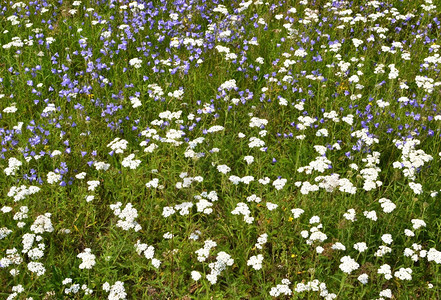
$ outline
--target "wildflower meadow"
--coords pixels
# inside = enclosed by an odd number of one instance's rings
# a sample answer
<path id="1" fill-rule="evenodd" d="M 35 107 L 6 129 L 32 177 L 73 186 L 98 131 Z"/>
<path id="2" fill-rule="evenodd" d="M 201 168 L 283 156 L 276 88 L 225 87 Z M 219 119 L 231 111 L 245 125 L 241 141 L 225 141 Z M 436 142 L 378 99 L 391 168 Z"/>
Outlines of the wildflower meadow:
<path id="1" fill-rule="evenodd" d="M 279 0 L 136 0 L 68 0 L 0 1 L 0 299 L 441 299 L 441 100 L 440 55 L 441 3 L 437 0 Z"/>

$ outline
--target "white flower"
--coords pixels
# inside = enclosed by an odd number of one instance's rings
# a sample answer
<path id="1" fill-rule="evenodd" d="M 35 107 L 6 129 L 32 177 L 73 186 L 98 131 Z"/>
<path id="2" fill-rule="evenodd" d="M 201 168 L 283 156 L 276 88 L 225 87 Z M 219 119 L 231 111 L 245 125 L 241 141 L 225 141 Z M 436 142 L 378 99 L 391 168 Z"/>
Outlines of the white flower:
<path id="1" fill-rule="evenodd" d="M 374 254 L 374 256 L 379 257 L 385 256 L 384 255 L 392 252 L 392 249 L 389 247 L 382 245 L 383 246 L 379 246 L 379 248 Z"/>
<path id="2" fill-rule="evenodd" d="M 244 159 L 246 161 L 248 165 L 254 162 L 254 157 L 252 156 L 245 156 Z"/>
<path id="3" fill-rule="evenodd" d="M 231 168 L 226 165 L 219 165 L 218 164 L 217 169 L 220 173 L 226 174 L 231 171 Z"/>
<path id="4" fill-rule="evenodd" d="M 154 257 L 151 261 L 152 265 L 156 268 L 160 268 L 159 267 L 161 263 L 161 261 L 155 258 Z"/>
<path id="5" fill-rule="evenodd" d="M 338 242 L 334 243 L 336 244 L 333 244 L 331 248 L 335 250 L 339 250 L 344 251 L 346 250 L 346 248 L 342 243 Z"/>
<path id="6" fill-rule="evenodd" d="M 353 259 L 349 256 L 345 256 L 340 259 L 341 263 L 339 266 L 340 269 L 344 272 L 348 274 L 349 274 L 353 271 L 358 269 L 359 268 L 359 264 Z"/>
<path id="7" fill-rule="evenodd" d="M 390 280 L 392 277 L 391 267 L 387 264 L 385 264 L 381 266 L 380 267 L 377 271 L 378 274 L 384 274 L 386 280 Z"/>
<path id="8" fill-rule="evenodd" d="M 99 181 L 87 181 L 88 186 L 89 184 L 88 190 L 90 191 L 94 191 L 95 189 L 100 183 Z"/>
<path id="9" fill-rule="evenodd" d="M 129 63 L 131 66 L 135 66 L 133 67 L 137 69 L 140 68 L 141 68 L 142 60 L 138 58 L 132 58 L 134 59 L 130 59 Z"/>
<path id="10" fill-rule="evenodd" d="M 293 218 L 296 219 L 300 217 L 304 212 L 304 210 L 299 208 L 294 208 L 296 209 L 292 209 L 291 211 L 293 214 Z"/>
<path id="11" fill-rule="evenodd" d="M 84 172 L 82 172 L 74 176 L 78 179 L 84 179 L 86 175 L 86 173 Z"/>
<path id="12" fill-rule="evenodd" d="M 411 222 L 413 225 L 413 229 L 418 229 L 422 227 L 426 227 L 426 223 L 422 220 L 418 219 L 412 219 Z"/>
<path id="13" fill-rule="evenodd" d="M 126 291 L 125 293 L 124 282 L 118 281 L 113 285 L 111 287 L 110 284 L 107 282 L 106 281 L 103 285 L 103 290 L 109 292 L 108 298 L 109 300 L 113 300 L 126 299 L 127 295 Z"/>
<path id="14" fill-rule="evenodd" d="M 31 231 L 37 234 L 40 234 L 46 232 L 53 232 L 54 228 L 53 227 L 50 219 L 51 215 L 50 213 L 46 213 L 45 215 L 39 215 L 31 226 Z"/>
<path id="15" fill-rule="evenodd" d="M 201 274 L 197 271 L 192 271 L 191 274 L 192 279 L 195 281 L 197 281 L 201 278 Z"/>
<path id="16" fill-rule="evenodd" d="M 414 232 L 408 229 L 405 229 L 404 232 L 405 235 L 409 237 L 411 237 L 415 236 Z"/>
<path id="17" fill-rule="evenodd" d="M 381 291 L 379 295 L 380 297 L 391 298 L 392 298 L 392 293 L 390 289 L 386 289 L 382 291 Z"/>
<path id="18" fill-rule="evenodd" d="M 96 169 L 96 170 L 100 170 L 107 171 L 109 169 L 110 165 L 110 164 L 103 162 L 95 162 L 94 165 Z"/>
<path id="19" fill-rule="evenodd" d="M 46 270 L 42 263 L 40 262 L 29 262 L 27 266 L 29 271 L 36 274 L 38 276 L 40 276 L 44 274 Z"/>
<path id="20" fill-rule="evenodd" d="M 401 268 L 393 274 L 395 275 L 394 276 L 401 280 L 412 280 L 412 275 L 411 277 L 412 271 L 412 269 L 408 268 Z"/>
<path id="21" fill-rule="evenodd" d="M 377 216 L 375 211 L 364 211 L 363 213 L 365 217 L 373 221 L 377 221 Z"/>
<path id="22" fill-rule="evenodd" d="M 269 202 L 267 202 L 266 205 L 268 209 L 269 210 L 271 211 L 277 208 L 278 206 L 279 205 Z"/>
<path id="23" fill-rule="evenodd" d="M 383 242 L 387 244 L 391 244 L 393 242 L 392 235 L 390 234 L 383 234 L 381 238 Z"/>
<path id="24" fill-rule="evenodd" d="M 384 212 L 387 213 L 389 213 L 393 211 L 396 207 L 396 205 L 390 201 L 391 200 L 385 198 L 381 198 L 380 200 L 379 198 L 379 203 L 381 203 L 381 207 L 382 207 Z"/>
<path id="25" fill-rule="evenodd" d="M 170 232 L 166 232 L 163 236 L 164 239 L 169 239 L 173 238 L 174 235 L 171 233 Z"/>
<path id="26" fill-rule="evenodd" d="M 320 223 L 320 217 L 316 216 L 314 216 L 310 218 L 309 223 L 310 224 Z"/>
<path id="27" fill-rule="evenodd" d="M 364 285 L 368 283 L 368 274 L 364 273 L 360 275 L 360 277 L 359 275 L 357 279 Z"/>
<path id="28" fill-rule="evenodd" d="M 62 176 L 59 174 L 57 174 L 53 172 L 49 172 L 47 175 L 47 181 L 49 184 L 53 184 L 59 182 L 61 180 Z"/>
<path id="29" fill-rule="evenodd" d="M 253 256 L 247 261 L 247 265 L 253 267 L 253 269 L 258 270 L 260 270 L 262 267 L 263 255 L 261 254 L 256 255 L 258 256 Z"/>
<path id="30" fill-rule="evenodd" d="M 261 249 L 262 249 L 262 247 L 266 242 L 267 244 L 267 239 L 268 235 L 265 233 L 261 235 L 260 235 L 257 240 L 257 243 L 255 245 L 256 248 Z"/>
<path id="31" fill-rule="evenodd" d="M 343 215 L 344 218 L 353 222 L 356 220 L 356 213 L 354 209 L 350 209 L 345 213 Z"/>
<path id="32" fill-rule="evenodd" d="M 368 248 L 365 242 L 361 242 L 354 244 L 353 248 L 357 250 L 361 253 L 368 249 Z"/>
<path id="33" fill-rule="evenodd" d="M 279 179 L 277 179 L 273 181 L 273 185 L 276 189 L 277 190 L 281 190 L 285 185 L 287 181 L 287 179 L 281 178 Z"/>
<path id="34" fill-rule="evenodd" d="M 83 252 L 77 255 L 77 257 L 82 259 L 82 263 L 79 266 L 80 269 L 92 269 L 92 267 L 96 264 L 95 259 L 96 258 L 94 254 L 91 253 L 91 249 L 90 248 L 86 248 Z"/>

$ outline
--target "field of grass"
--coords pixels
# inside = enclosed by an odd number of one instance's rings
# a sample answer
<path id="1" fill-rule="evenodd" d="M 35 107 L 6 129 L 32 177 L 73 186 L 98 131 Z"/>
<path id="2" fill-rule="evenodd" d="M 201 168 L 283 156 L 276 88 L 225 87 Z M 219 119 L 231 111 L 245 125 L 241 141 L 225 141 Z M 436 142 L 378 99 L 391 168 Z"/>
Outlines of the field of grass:
<path id="1" fill-rule="evenodd" d="M 440 44 L 441 5 L 436 0 L 354 1 L 327 0 L 263 1 L 178 0 L 172 1 L 16 1 L 0 0 L 0 299 L 273 299 L 441 299 L 441 113 Z"/>

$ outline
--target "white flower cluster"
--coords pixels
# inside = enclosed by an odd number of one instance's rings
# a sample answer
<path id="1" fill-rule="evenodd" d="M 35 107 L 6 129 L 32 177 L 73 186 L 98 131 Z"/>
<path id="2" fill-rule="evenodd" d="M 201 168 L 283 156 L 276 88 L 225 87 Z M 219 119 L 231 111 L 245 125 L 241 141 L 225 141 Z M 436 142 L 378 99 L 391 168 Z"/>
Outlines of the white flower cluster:
<path id="1" fill-rule="evenodd" d="M 27 266 L 29 271 L 37 275 L 38 276 L 40 276 L 44 274 L 46 270 L 44 266 L 41 262 L 29 262 Z"/>
<path id="2" fill-rule="evenodd" d="M 2 227 L 1 229 L 0 227 L 0 240 L 1 240 L 6 237 L 11 233 L 12 233 L 12 230 L 11 230 L 6 227 Z"/>
<path id="3" fill-rule="evenodd" d="M 29 188 L 28 188 L 24 185 L 19 186 L 21 187 L 12 186 L 9 191 L 7 195 L 10 197 L 14 197 L 14 201 L 17 202 L 26 198 L 26 196 L 34 194 L 40 191 L 40 188 L 36 186 L 29 186 Z"/>
<path id="4" fill-rule="evenodd" d="M 131 66 L 132 66 L 137 69 L 141 68 L 142 60 L 138 58 L 133 58 L 129 60 L 130 67 Z"/>
<path id="5" fill-rule="evenodd" d="M 37 234 L 41 234 L 45 232 L 53 232 L 54 228 L 53 227 L 50 219 L 51 215 L 51 213 L 46 213 L 43 215 L 39 215 L 29 229 L 33 232 Z"/>
<path id="6" fill-rule="evenodd" d="M 250 121 L 249 126 L 251 128 L 256 127 L 261 128 L 265 127 L 268 123 L 268 120 L 266 119 L 261 119 L 256 117 L 252 117 Z"/>
<path id="7" fill-rule="evenodd" d="M 321 223 L 316 226 L 314 226 L 310 228 L 309 232 L 306 230 L 304 230 L 300 233 L 303 238 L 307 239 L 306 242 L 308 245 L 312 245 L 316 240 L 320 243 L 326 240 L 327 239 L 327 235 L 319 230 L 323 227 Z M 316 223 L 320 222 L 319 219 L 317 221 L 314 217 L 310 219 L 310 223 Z"/>
<path id="8" fill-rule="evenodd" d="M 243 183 L 248 185 L 250 182 L 254 181 L 254 177 L 252 176 L 245 176 L 241 178 L 235 175 L 231 175 L 229 178 L 229 179 L 233 184 L 237 185 L 242 182 Z"/>
<path id="9" fill-rule="evenodd" d="M 360 243 L 355 243 L 353 246 L 353 248 L 361 253 L 367 250 L 368 248 L 366 243 L 364 242 L 358 242 Z"/>
<path id="10" fill-rule="evenodd" d="M 227 81 L 220 85 L 219 90 L 227 90 L 229 91 L 233 89 L 237 89 L 236 80 L 234 79 L 232 79 Z"/>
<path id="11" fill-rule="evenodd" d="M 418 244 L 414 243 L 412 246 L 413 249 L 407 248 L 404 249 L 404 251 L 403 255 L 406 257 L 411 257 L 412 260 L 416 262 L 419 261 L 420 256 L 422 258 L 423 258 L 427 256 L 428 251 L 424 250 L 422 250 L 422 246 Z M 419 253 L 416 252 L 419 251 Z"/>
<path id="12" fill-rule="evenodd" d="M 259 203 L 263 200 L 261 198 L 254 194 L 251 194 L 253 195 L 247 197 L 246 200 L 247 198 L 247 202 L 252 202 Z"/>
<path id="13" fill-rule="evenodd" d="M 262 249 L 263 245 L 267 243 L 268 234 L 264 233 L 265 234 L 260 235 L 257 240 L 257 243 L 255 245 L 256 248 L 261 249 Z"/>
<path id="14" fill-rule="evenodd" d="M 416 150 L 416 146 L 420 144 L 420 140 L 411 138 L 407 138 L 405 141 L 401 141 L 394 139 L 393 141 L 396 147 L 402 151 L 401 161 L 397 161 L 393 163 L 393 167 L 398 169 L 402 169 L 403 175 L 413 181 L 416 179 L 416 173 L 417 169 L 422 167 L 425 163 L 434 159 L 431 155 L 425 153 L 422 149 Z"/>
<path id="15" fill-rule="evenodd" d="M 146 87 L 148 87 L 148 93 L 150 98 L 154 98 L 156 100 L 160 99 L 164 94 L 163 90 L 158 84 L 154 83 L 152 84 L 150 84 Z"/>
<path id="16" fill-rule="evenodd" d="M 57 174 L 53 172 L 49 172 L 47 175 L 47 181 L 49 184 L 53 184 L 58 182 L 60 181 L 62 177 L 61 174 Z"/>
<path id="17" fill-rule="evenodd" d="M 291 283 L 288 279 L 284 278 L 286 279 L 282 279 L 281 284 L 279 284 L 275 287 L 272 287 L 269 293 L 271 297 L 279 297 L 280 295 L 284 295 L 289 296 L 292 294 L 292 290 L 288 287 Z"/>
<path id="18" fill-rule="evenodd" d="M 154 259 L 155 250 L 153 246 L 151 244 L 150 246 L 144 243 L 141 243 L 140 240 L 137 240 L 137 242 L 135 245 L 135 249 L 138 254 L 141 255 L 143 254 L 146 258 L 151 260 L 152 265 L 156 268 L 159 268 L 161 261 L 155 258 Z"/>
<path id="19" fill-rule="evenodd" d="M 319 182 L 318 187 L 324 189 L 328 192 L 332 192 L 337 188 L 342 192 L 350 193 L 351 194 L 355 194 L 357 189 L 356 188 L 348 179 L 344 178 L 340 179 L 338 174 L 330 174 L 332 175 L 324 176 L 319 176 L 315 178 L 315 182 Z"/>
<path id="20" fill-rule="evenodd" d="M 281 190 L 285 185 L 287 181 L 287 179 L 281 178 L 279 179 L 277 179 L 273 181 L 273 185 L 276 189 L 277 190 Z"/>
<path id="21" fill-rule="evenodd" d="M 304 210 L 299 208 L 295 208 L 291 210 L 292 214 L 293 214 L 293 218 L 296 219 L 300 217 L 304 212 Z"/>
<path id="22" fill-rule="evenodd" d="M 80 269 L 92 269 L 92 268 L 96 263 L 95 259 L 96 257 L 95 255 L 91 253 L 91 249 L 89 248 L 85 248 L 83 252 L 78 254 L 77 257 L 81 259 L 82 259 L 82 263 L 79 266 Z"/>
<path id="23" fill-rule="evenodd" d="M 4 173 L 5 172 L 7 176 L 15 175 L 16 171 L 18 171 L 20 167 L 22 164 L 22 162 L 17 159 L 13 157 L 10 157 L 8 161 L 8 167 L 4 169 Z"/>
<path id="24" fill-rule="evenodd" d="M 97 180 L 93 181 L 87 181 L 88 187 L 88 191 L 94 191 L 97 186 L 99 186 L 100 182 Z"/>
<path id="25" fill-rule="evenodd" d="M 306 283 L 301 282 L 297 284 L 294 290 L 298 293 L 302 293 L 306 292 L 315 291 L 320 292 L 320 296 L 328 300 L 334 299 L 338 296 L 337 295 L 333 293 L 329 293 L 328 291 L 325 283 L 320 281 L 316 279 L 313 280 Z"/>
<path id="26" fill-rule="evenodd" d="M 136 108 L 142 106 L 142 103 L 138 97 L 131 96 L 130 98 L 129 96 L 129 99 L 132 105 L 132 108 Z"/>
<path id="27" fill-rule="evenodd" d="M 211 271 L 206 277 L 209 282 L 213 285 L 217 282 L 217 278 L 223 270 L 225 270 L 227 266 L 232 266 L 234 263 L 234 259 L 232 259 L 230 255 L 223 251 L 222 251 L 218 253 L 218 254 L 215 262 L 209 264 L 209 269 L 210 267 Z"/>
<path id="28" fill-rule="evenodd" d="M 178 189 L 186 188 L 190 187 L 193 182 L 197 182 L 199 183 L 203 182 L 203 177 L 201 176 L 190 177 L 186 172 L 184 172 L 180 174 L 180 178 L 184 181 L 180 182 L 177 182 L 175 186 Z"/>
<path id="29" fill-rule="evenodd" d="M 110 165 L 109 163 L 101 162 L 94 162 L 94 166 L 96 170 L 101 171 L 99 170 L 107 171 L 109 169 Z"/>
<path id="30" fill-rule="evenodd" d="M 128 143 L 126 140 L 119 138 L 115 138 L 113 141 L 108 144 L 107 143 L 107 147 L 110 147 L 112 150 L 113 151 L 118 154 L 119 153 L 123 153 L 124 151 L 127 147 Z"/>
<path id="31" fill-rule="evenodd" d="M 361 161 L 366 162 L 365 168 L 360 171 L 360 173 L 364 179 L 364 183 L 363 188 L 366 191 L 370 191 L 377 188 L 378 187 L 382 186 L 382 182 L 378 180 L 377 179 L 381 170 L 377 165 L 380 163 L 379 156 L 380 158 L 380 153 L 375 151 L 371 154 L 367 154 L 369 155 Z"/>
<path id="32" fill-rule="evenodd" d="M 244 159 L 248 165 L 252 164 L 254 161 L 254 157 L 252 156 L 245 156 Z"/>
<path id="33" fill-rule="evenodd" d="M 130 155 L 124 158 L 122 162 L 122 166 L 127 168 L 127 167 L 131 169 L 136 169 L 139 165 L 141 162 L 141 160 L 133 159 L 135 158 L 135 154 L 130 154 Z"/>
<path id="34" fill-rule="evenodd" d="M 12 292 L 8 297 L 8 298 L 5 299 L 7 300 L 11 300 L 18 296 L 18 294 L 19 294 L 25 291 L 25 290 L 21 284 L 19 284 L 17 285 L 12 287 Z"/>
<path id="35" fill-rule="evenodd" d="M 80 284 L 76 283 L 73 283 L 72 279 L 70 278 L 65 278 L 62 282 L 63 285 L 71 284 L 70 287 L 66 287 L 64 291 L 65 294 L 70 295 L 71 293 L 73 294 L 77 294 L 80 290 Z M 85 295 L 91 295 L 93 292 L 93 290 L 89 288 L 88 287 L 86 284 L 82 284 L 84 285 L 81 285 L 81 289 L 83 290 Z"/>
<path id="36" fill-rule="evenodd" d="M 419 88 L 421 88 L 427 92 L 428 93 L 432 93 L 434 89 L 434 87 L 440 85 L 441 83 L 439 82 L 437 82 L 435 83 L 433 78 L 417 75 L 415 78 L 415 82 Z"/>
<path id="37" fill-rule="evenodd" d="M 374 254 L 374 256 L 378 257 L 382 257 L 387 254 L 392 252 L 392 249 L 389 247 L 382 245 L 381 246 L 380 245 L 378 249 Z"/>
<path id="38" fill-rule="evenodd" d="M 194 269 L 191 273 L 191 276 L 194 281 L 198 281 L 201 277 L 202 276 L 198 271 L 194 271 Z"/>
<path id="39" fill-rule="evenodd" d="M 356 213 L 355 209 L 351 209 L 353 208 L 349 209 L 348 210 L 345 214 L 344 212 L 343 216 L 344 218 L 353 222 L 356 221 Z"/>
<path id="40" fill-rule="evenodd" d="M 124 282 L 118 281 L 116 281 L 114 285 L 110 286 L 111 285 L 107 282 L 104 283 L 102 287 L 104 291 L 109 292 L 108 299 L 111 300 L 115 300 L 126 299 L 127 295 L 126 291 L 125 293 Z"/>
<path id="41" fill-rule="evenodd" d="M 22 240 L 23 248 L 22 253 L 26 253 L 31 260 L 37 260 L 43 257 L 44 255 L 45 244 L 40 241 L 42 241 L 42 236 L 28 233 L 27 233 L 22 236 Z M 37 246 L 37 247 L 32 248 L 34 243 L 34 241 L 41 242 Z"/>
<path id="42" fill-rule="evenodd" d="M 254 222 L 254 217 L 252 217 L 250 216 L 251 212 L 249 209 L 249 208 L 246 203 L 240 202 L 236 205 L 236 208 L 232 211 L 230 212 L 234 215 L 243 215 L 244 217 L 244 221 L 249 224 L 252 224 L 253 220 Z"/>
<path id="43" fill-rule="evenodd" d="M 252 268 L 256 270 L 260 270 L 262 268 L 263 256 L 262 254 L 258 254 L 257 256 L 251 256 L 247 262 L 247 266 L 252 266 Z"/>
<path id="44" fill-rule="evenodd" d="M 300 192 L 304 195 L 306 195 L 310 193 L 310 192 L 314 192 L 319 190 L 319 186 L 315 184 L 311 184 L 311 183 L 307 181 L 302 182 L 298 181 L 300 182 L 296 182 L 293 184 L 297 187 L 301 187 Z"/>
<path id="45" fill-rule="evenodd" d="M 261 152 L 265 151 L 264 145 L 265 147 L 265 142 L 262 140 L 256 137 L 250 137 L 249 141 L 250 141 L 248 145 L 250 149 L 251 148 L 256 148 L 260 147 L 259 150 L 263 151 Z"/>
<path id="46" fill-rule="evenodd" d="M 380 297 L 383 297 L 391 299 L 393 295 L 392 294 L 391 290 L 389 289 L 386 289 L 382 290 L 379 294 Z M 383 299 L 385 298 L 381 298 L 379 299 Z"/>
<path id="47" fill-rule="evenodd" d="M 138 216 L 137 209 L 133 208 L 131 203 L 127 203 L 127 204 L 123 210 L 121 210 L 122 203 L 120 202 L 115 203 L 117 204 L 111 204 L 110 207 L 113 211 L 116 216 L 118 216 L 119 219 L 116 225 L 116 226 L 121 228 L 126 231 L 132 228 L 137 232 L 138 231 L 142 229 L 141 225 L 136 222 L 135 220 Z"/>
<path id="48" fill-rule="evenodd" d="M 199 249 L 196 251 L 195 252 L 198 256 L 197 260 L 200 262 L 203 262 L 208 258 L 210 250 L 218 245 L 217 244 L 217 243 L 212 240 L 206 240 L 204 243 L 204 247 Z"/>
<path id="49" fill-rule="evenodd" d="M 428 252 L 427 253 L 427 260 L 430 261 L 428 262 L 433 261 L 438 264 L 441 264 L 441 251 L 439 251 L 434 248 L 430 248 Z"/>
<path id="50" fill-rule="evenodd" d="M 341 243 L 339 242 L 337 242 L 333 244 L 331 248 L 331 249 L 335 250 L 344 251 L 346 250 L 346 247 Z"/>
<path id="51" fill-rule="evenodd" d="M 213 206 L 213 202 L 217 201 L 218 197 L 216 191 L 211 191 L 210 193 L 204 192 L 203 192 L 199 195 L 195 195 L 194 198 L 199 201 L 196 203 L 197 211 L 200 212 L 207 214 L 211 214 L 213 210 L 211 207 Z"/>
<path id="52" fill-rule="evenodd" d="M 0 265 L 4 267 L 8 267 L 13 264 L 18 265 L 19 265 L 23 262 L 23 258 L 18 254 L 18 250 L 15 248 L 11 248 L 13 249 L 6 249 L 6 254 L 7 256 L 0 259 Z"/>
<path id="53" fill-rule="evenodd" d="M 386 198 L 381 198 L 380 200 L 379 198 L 379 203 L 381 203 L 381 206 L 383 210 L 383 212 L 387 213 L 391 213 L 396 207 L 396 205 L 390 200 Z"/>
<path id="54" fill-rule="evenodd" d="M 300 173 L 311 174 L 314 170 L 320 172 L 318 173 L 322 173 L 327 170 L 332 166 L 332 162 L 329 160 L 324 156 L 317 156 L 314 161 L 311 161 L 308 166 L 301 167 L 296 170 Z"/>
<path id="55" fill-rule="evenodd" d="M 388 67 L 390 68 L 390 72 L 388 76 L 389 79 L 396 79 L 398 77 L 399 73 L 398 69 L 396 69 L 395 64 L 389 64 Z"/>
<path id="56" fill-rule="evenodd" d="M 425 221 L 424 221 L 420 219 L 412 219 L 411 221 L 413 229 L 418 229 L 422 227 L 426 227 L 426 225 Z"/>
<path id="57" fill-rule="evenodd" d="M 412 269 L 410 268 L 401 268 L 397 271 L 395 271 L 394 276 L 401 280 L 412 280 L 412 275 L 411 277 L 412 271 Z"/>
<path id="58" fill-rule="evenodd" d="M 363 129 L 356 131 L 355 131 L 351 133 L 351 137 L 355 137 L 359 139 L 359 141 L 360 141 L 366 145 L 369 146 L 373 145 L 375 143 L 379 143 L 379 142 L 378 138 L 374 137 L 369 133 L 368 129 L 364 128 Z"/>
<path id="59" fill-rule="evenodd" d="M 349 274 L 353 271 L 358 269 L 360 265 L 353 259 L 349 256 L 345 256 L 340 259 L 341 264 L 339 266 L 340 269 L 344 272 L 348 274 Z"/>

